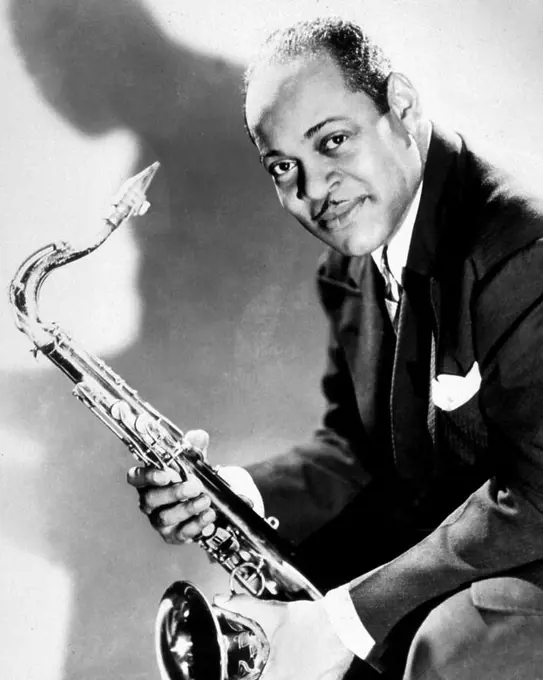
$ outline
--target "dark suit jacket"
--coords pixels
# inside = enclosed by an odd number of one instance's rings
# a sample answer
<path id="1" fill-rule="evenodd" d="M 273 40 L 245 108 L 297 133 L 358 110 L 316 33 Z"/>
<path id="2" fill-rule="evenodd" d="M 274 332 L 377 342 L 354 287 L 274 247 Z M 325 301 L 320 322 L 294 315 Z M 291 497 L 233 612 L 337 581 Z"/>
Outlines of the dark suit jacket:
<path id="1" fill-rule="evenodd" d="M 514 190 L 511 183 L 469 149 L 459 136 L 448 136 L 434 128 L 425 171 L 422 195 L 404 275 L 399 329 L 396 339 L 383 303 L 382 281 L 370 256 L 352 259 L 330 251 L 317 272 L 320 295 L 331 326 L 327 371 L 322 383 L 327 405 L 323 424 L 312 443 L 249 468 L 263 494 L 268 514 L 279 516 L 281 533 L 302 546 L 309 545 L 309 572 L 313 560 L 336 566 L 343 577 L 359 576 L 350 583 L 352 599 L 364 625 L 377 642 L 383 642 L 396 623 L 422 605 L 490 575 L 508 571 L 543 558 L 543 240 L 543 209 L 533 200 Z M 480 391 L 456 411 L 440 411 L 428 402 L 429 372 L 466 375 L 476 361 L 483 376 Z M 431 334 L 435 337 L 435 362 L 430 361 Z"/>

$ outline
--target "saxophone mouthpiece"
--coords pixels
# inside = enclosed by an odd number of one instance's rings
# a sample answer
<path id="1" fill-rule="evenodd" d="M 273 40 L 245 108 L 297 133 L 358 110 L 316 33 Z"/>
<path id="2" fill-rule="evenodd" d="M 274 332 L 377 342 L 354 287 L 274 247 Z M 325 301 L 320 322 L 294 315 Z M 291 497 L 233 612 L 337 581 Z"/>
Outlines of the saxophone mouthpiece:
<path id="1" fill-rule="evenodd" d="M 139 173 L 130 179 L 127 182 L 138 188 L 144 194 L 145 194 L 155 175 L 160 166 L 160 164 L 157 160 Z"/>
<path id="2" fill-rule="evenodd" d="M 150 205 L 146 198 L 146 192 L 160 166 L 160 162 L 155 162 L 125 182 L 112 200 L 112 212 L 106 217 L 107 221 L 115 227 L 125 220 L 131 217 L 144 215 L 147 211 Z"/>

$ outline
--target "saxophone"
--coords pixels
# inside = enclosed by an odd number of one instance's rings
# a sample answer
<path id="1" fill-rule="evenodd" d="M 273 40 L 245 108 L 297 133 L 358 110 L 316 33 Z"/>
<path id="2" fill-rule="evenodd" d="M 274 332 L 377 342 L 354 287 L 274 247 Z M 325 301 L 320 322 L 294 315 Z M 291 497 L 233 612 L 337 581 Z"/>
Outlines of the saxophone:
<path id="1" fill-rule="evenodd" d="M 73 394 L 99 418 L 128 448 L 138 461 L 163 469 L 172 468 L 184 479 L 191 473 L 201 481 L 217 516 L 213 533 L 199 536 L 198 544 L 230 574 L 231 591 L 238 584 L 253 597 L 286 601 L 321 598 L 320 591 L 295 567 L 293 548 L 280 538 L 272 519 L 264 520 L 241 499 L 205 460 L 201 452 L 186 442 L 182 431 L 145 401 L 118 375 L 99 358 L 86 351 L 55 323 L 41 321 L 39 314 L 39 293 L 43 283 L 52 270 L 84 257 L 101 246 L 119 226 L 131 218 L 144 214 L 149 205 L 144 195 L 160 164 L 156 162 L 123 184 L 99 232 L 79 245 L 61 241 L 50 244 L 36 251 L 19 266 L 10 287 L 10 297 L 17 327 L 34 343 L 33 352 L 42 354 L 55 364 L 74 384 Z M 269 655 L 269 642 L 258 623 L 231 611 L 209 603 L 201 591 L 189 581 L 177 581 L 168 588 L 161 599 L 156 619 L 155 642 L 157 660 L 162 680 L 256 680 L 262 673 Z"/>

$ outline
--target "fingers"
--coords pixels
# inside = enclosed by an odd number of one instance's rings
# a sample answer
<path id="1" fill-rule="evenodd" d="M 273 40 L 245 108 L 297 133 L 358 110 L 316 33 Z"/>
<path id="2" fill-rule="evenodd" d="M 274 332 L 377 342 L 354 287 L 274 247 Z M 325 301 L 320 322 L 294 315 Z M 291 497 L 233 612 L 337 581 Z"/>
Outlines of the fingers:
<path id="1" fill-rule="evenodd" d="M 183 482 L 179 481 L 179 475 L 169 470 L 161 470 L 145 466 L 130 469 L 127 476 L 129 483 L 137 489 L 140 501 L 140 510 L 148 517 L 150 522 L 166 542 L 174 544 L 188 542 L 205 532 L 213 533 L 213 523 L 216 519 L 215 511 L 210 507 L 211 502 L 209 496 L 205 494 L 203 484 L 192 474 Z"/>
<path id="2" fill-rule="evenodd" d="M 191 505 L 190 501 L 202 496 L 204 492 L 202 483 L 191 475 L 187 481 L 180 483 L 170 484 L 166 486 L 153 486 L 139 487 L 138 490 L 140 497 L 140 508 L 144 513 L 149 515 L 156 510 L 166 506 L 179 505 L 184 508 L 185 516 L 180 521 L 187 519 L 194 512 L 190 512 Z"/>
<path id="3" fill-rule="evenodd" d="M 165 486 L 182 481 L 179 473 L 169 468 L 165 470 L 149 466 L 137 466 L 131 468 L 127 474 L 127 482 L 136 488 L 141 488 L 149 486 Z"/>
<path id="4" fill-rule="evenodd" d="M 132 467 L 127 474 L 127 481 L 138 491 L 141 511 L 148 516 L 150 522 L 166 542 L 174 544 L 188 542 L 202 535 L 209 535 L 213 533 L 216 514 L 212 508 L 209 496 L 205 494 L 203 484 L 193 475 L 189 475 L 184 482 L 178 473 L 170 469 L 164 470 L 148 466 Z M 209 442 L 209 435 L 203 430 L 192 430 L 185 434 L 185 443 L 201 453 L 205 458 Z"/>
<path id="5" fill-rule="evenodd" d="M 157 527 L 157 531 L 167 543 L 176 544 L 188 543 L 202 536 L 213 533 L 215 528 L 213 523 L 216 519 L 216 513 L 212 508 L 208 508 L 198 515 L 185 522 Z M 166 515 L 165 521 L 171 521 Z"/>

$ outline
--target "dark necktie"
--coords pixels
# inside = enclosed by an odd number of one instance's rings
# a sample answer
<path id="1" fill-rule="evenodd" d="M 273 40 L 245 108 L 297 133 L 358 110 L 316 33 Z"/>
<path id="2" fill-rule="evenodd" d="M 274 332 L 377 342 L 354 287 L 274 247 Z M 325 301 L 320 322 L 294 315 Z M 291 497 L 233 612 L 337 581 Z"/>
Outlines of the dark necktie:
<path id="1" fill-rule="evenodd" d="M 389 316 L 395 331 L 397 328 L 399 313 L 399 308 L 401 296 L 401 287 L 393 275 L 390 268 L 388 260 L 387 245 L 383 249 L 381 257 L 381 271 L 385 284 L 385 302 Z"/>

